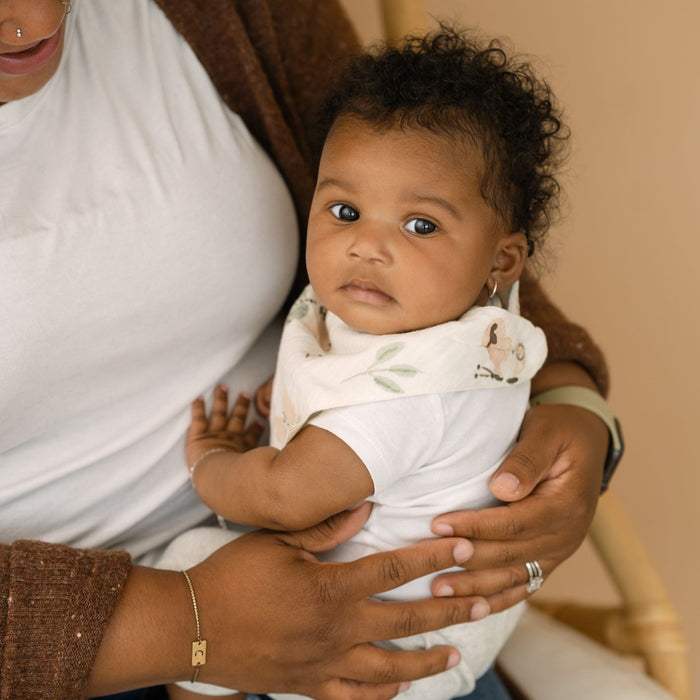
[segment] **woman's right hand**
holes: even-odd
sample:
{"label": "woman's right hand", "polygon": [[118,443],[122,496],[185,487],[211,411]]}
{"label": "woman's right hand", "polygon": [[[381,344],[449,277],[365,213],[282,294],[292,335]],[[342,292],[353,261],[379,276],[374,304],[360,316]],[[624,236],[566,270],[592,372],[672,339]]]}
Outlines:
{"label": "woman's right hand", "polygon": [[[450,646],[418,651],[388,651],[372,645],[372,641],[401,637],[483,617],[489,612],[484,598],[429,599],[412,602],[381,602],[369,598],[418,577],[467,561],[473,550],[469,542],[458,538],[437,538],[400,550],[372,555],[351,563],[320,563],[311,553],[324,551],[353,535],[368,517],[368,505],[298,533],[253,532],[227,544],[189,572],[197,596],[202,636],[208,643],[207,662],[200,672],[198,680],[252,692],[295,692],[323,700],[354,699],[383,700],[401,691],[402,683],[445,670],[459,661],[459,654]],[[91,692],[135,687],[132,680],[138,677],[140,685],[191,678],[190,645],[196,637],[193,607],[182,573],[135,570],[136,580],[129,583],[108,629],[91,678]],[[158,670],[158,656],[168,659]],[[124,674],[131,675],[131,682],[125,682]]]}

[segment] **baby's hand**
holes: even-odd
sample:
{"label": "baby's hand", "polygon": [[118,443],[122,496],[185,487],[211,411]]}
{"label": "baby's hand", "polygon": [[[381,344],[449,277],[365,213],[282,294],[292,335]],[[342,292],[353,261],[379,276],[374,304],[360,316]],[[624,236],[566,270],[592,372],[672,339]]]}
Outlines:
{"label": "baby's hand", "polygon": [[257,389],[255,396],[255,406],[258,413],[265,418],[269,418],[271,405],[271,397],[274,375]]}
{"label": "baby's hand", "polygon": [[186,457],[189,468],[206,452],[213,449],[220,449],[236,452],[244,452],[257,446],[264,429],[263,423],[255,420],[246,427],[251,398],[247,393],[239,394],[229,414],[227,404],[228,394],[226,386],[218,386],[215,391],[213,406],[210,415],[207,415],[203,399],[199,398],[192,403],[192,422],[186,438]]}

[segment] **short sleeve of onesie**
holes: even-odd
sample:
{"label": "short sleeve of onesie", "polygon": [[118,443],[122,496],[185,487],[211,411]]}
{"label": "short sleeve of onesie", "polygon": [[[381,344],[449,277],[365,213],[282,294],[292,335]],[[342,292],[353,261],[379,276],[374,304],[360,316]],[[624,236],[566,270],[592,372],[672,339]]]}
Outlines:
{"label": "short sleeve of onesie", "polygon": [[392,399],[353,406],[329,409],[310,419],[308,423],[327,430],[341,439],[356,453],[366,466],[374,483],[376,494],[403,477],[417,470],[420,466],[432,461],[436,448],[441,442],[444,430],[444,420],[440,396],[433,394]]}

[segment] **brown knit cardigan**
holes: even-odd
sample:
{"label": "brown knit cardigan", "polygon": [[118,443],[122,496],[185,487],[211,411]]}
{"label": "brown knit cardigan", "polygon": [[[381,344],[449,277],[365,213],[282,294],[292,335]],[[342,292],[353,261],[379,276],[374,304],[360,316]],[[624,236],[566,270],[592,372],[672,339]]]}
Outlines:
{"label": "brown knit cardigan", "polygon": [[[242,117],[250,131],[276,162],[293,195],[302,229],[313,189],[313,145],[310,134],[316,108],[335,59],[359,48],[353,30],[334,0],[206,0],[155,0],[177,30],[187,39],[227,104]],[[22,541],[0,546],[0,699],[39,698],[75,700],[82,697],[103,633],[130,570],[130,558],[125,552],[87,551],[54,544]],[[607,389],[607,373],[602,355],[583,329],[571,323],[550,303],[538,285],[527,279],[520,287],[523,313],[546,331],[550,360],[576,361],[588,370],[604,393]]]}

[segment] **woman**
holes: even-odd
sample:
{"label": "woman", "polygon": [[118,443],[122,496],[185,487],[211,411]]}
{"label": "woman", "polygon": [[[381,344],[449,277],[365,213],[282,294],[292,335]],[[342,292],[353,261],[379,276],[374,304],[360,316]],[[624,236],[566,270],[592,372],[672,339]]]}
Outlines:
{"label": "woman", "polygon": [[[0,532],[8,545],[0,549],[0,637],[2,692],[9,696],[81,697],[191,678],[190,643],[197,638],[193,601],[182,573],[149,569],[148,562],[171,537],[208,517],[187,482],[182,449],[189,400],[224,380],[233,390],[254,388],[270,371],[277,338],[273,321],[290,289],[313,180],[311,123],[334,58],[357,48],[351,28],[333,2],[273,0],[158,1],[74,0],[73,5],[55,0],[0,0],[0,160],[4,168],[0,200],[0,297],[2,417]],[[495,477],[493,493],[514,502],[535,489],[543,496],[484,513],[454,513],[436,519],[434,533],[451,536],[397,553],[334,568],[318,564],[306,553],[328,548],[361,526],[363,508],[325,527],[287,536],[253,532],[190,570],[202,632],[211,646],[200,680],[253,690],[289,690],[323,698],[393,696],[401,682],[441,670],[454,661],[450,648],[391,655],[367,643],[477,618],[527,597],[528,563],[536,559],[546,575],[579,545],[594,510],[608,437],[601,420],[578,407],[545,406],[529,411],[520,444]],[[605,364],[584,331],[568,323],[533,284],[523,285],[523,309],[547,331],[552,361],[537,379],[536,392],[562,383],[606,387]],[[469,558],[470,572],[439,576],[432,588],[439,598],[387,609],[366,596]]]}

